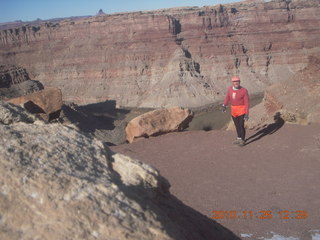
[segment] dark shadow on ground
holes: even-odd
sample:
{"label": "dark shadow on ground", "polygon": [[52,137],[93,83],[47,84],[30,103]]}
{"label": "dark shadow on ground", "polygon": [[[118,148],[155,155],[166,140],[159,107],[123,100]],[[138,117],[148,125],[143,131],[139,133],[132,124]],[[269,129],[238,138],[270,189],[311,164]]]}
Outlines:
{"label": "dark shadow on ground", "polygon": [[115,100],[108,101],[81,106],[75,106],[69,107],[71,106],[64,105],[62,109],[65,117],[72,123],[76,125],[81,131],[88,133],[93,133],[97,130],[112,130],[116,127],[114,123],[117,120],[122,119],[131,111],[124,109],[117,109]]}
{"label": "dark shadow on ground", "polygon": [[237,236],[233,232],[217,222],[192,208],[184,204],[184,203],[169,192],[170,183],[163,177],[159,176],[160,180],[157,188],[147,188],[141,185],[129,185],[123,184],[121,177],[113,168],[112,164],[114,160],[112,151],[108,157],[110,161],[109,167],[113,170],[113,182],[116,183],[120,190],[129,198],[135,201],[144,209],[152,210],[169,236],[173,239],[178,240],[242,240]]}
{"label": "dark shadow on ground", "polygon": [[260,130],[253,135],[249,137],[246,141],[246,145],[259,140],[264,137],[268,135],[270,135],[276,132],[277,131],[284,125],[285,121],[281,118],[281,114],[278,112],[277,112],[274,117],[274,123],[267,125],[265,125],[263,129]]}
{"label": "dark shadow on ground", "polygon": [[[119,168],[126,168],[125,161],[115,161],[114,152],[110,151],[107,145],[104,145],[106,150],[101,152],[105,155],[106,161],[101,161],[94,157],[89,165],[86,161],[80,161],[76,158],[68,158],[65,163],[71,167],[72,171],[65,172],[67,174],[98,185],[110,182],[116,185],[119,190],[128,198],[134,200],[141,208],[141,213],[135,213],[144,216],[144,210],[153,211],[155,220],[161,223],[161,226],[170,237],[175,240],[242,240],[230,230],[226,228],[209,217],[204,215],[192,208],[186,205],[180,200],[169,192],[170,184],[167,179],[159,175],[154,175],[154,173],[147,173],[156,178],[157,185],[144,185],[147,183],[141,180],[145,177],[134,176],[137,170],[133,169],[131,178],[137,178],[139,183],[124,183],[123,178],[119,172]],[[60,168],[61,164],[59,162],[56,168],[57,173],[65,170]],[[131,206],[125,206],[125,200],[122,199],[123,203],[123,210]],[[161,237],[154,239],[165,239]],[[149,232],[154,232],[151,228]],[[113,168],[118,165],[118,168]],[[99,202],[94,204],[100,204]]]}

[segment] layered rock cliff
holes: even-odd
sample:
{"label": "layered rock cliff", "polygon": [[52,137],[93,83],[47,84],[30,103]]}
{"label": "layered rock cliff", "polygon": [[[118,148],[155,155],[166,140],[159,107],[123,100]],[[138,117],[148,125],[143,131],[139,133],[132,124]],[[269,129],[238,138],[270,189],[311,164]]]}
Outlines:
{"label": "layered rock cliff", "polygon": [[115,100],[118,106],[145,107],[155,107],[179,105],[185,107],[200,106],[221,99],[232,75],[237,74],[243,79],[243,85],[247,87],[250,93],[263,92],[268,85],[290,79],[298,72],[306,66],[309,56],[320,54],[320,29],[319,0],[277,0],[273,1],[254,1],[214,6],[181,8],[142,12],[123,13],[72,20],[65,20],[58,23],[47,23],[37,26],[26,25],[17,28],[0,31],[0,63],[19,65],[25,67],[32,78],[41,81],[47,86],[59,87],[63,92],[64,100],[79,103],[89,103]]}

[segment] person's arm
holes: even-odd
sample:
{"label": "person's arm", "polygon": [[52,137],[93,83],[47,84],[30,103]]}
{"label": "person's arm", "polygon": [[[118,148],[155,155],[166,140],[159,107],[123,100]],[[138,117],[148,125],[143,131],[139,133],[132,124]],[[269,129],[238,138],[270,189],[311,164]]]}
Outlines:
{"label": "person's arm", "polygon": [[246,115],[249,115],[249,99],[248,92],[246,89],[244,97],[244,104],[246,108]]}
{"label": "person's arm", "polygon": [[227,106],[230,100],[230,93],[229,88],[228,88],[226,96],[224,101],[223,106]]}

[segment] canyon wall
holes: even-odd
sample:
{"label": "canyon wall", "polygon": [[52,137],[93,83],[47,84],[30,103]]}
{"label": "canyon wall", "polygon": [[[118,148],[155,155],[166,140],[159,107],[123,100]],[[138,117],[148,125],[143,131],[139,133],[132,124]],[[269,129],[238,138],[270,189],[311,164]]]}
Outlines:
{"label": "canyon wall", "polygon": [[238,74],[251,94],[263,92],[270,85],[292,79],[297,72],[306,67],[310,56],[320,56],[320,0],[277,0],[275,1],[248,1],[223,5],[179,8],[140,12],[123,13],[79,19],[66,19],[57,23],[46,22],[38,26],[25,25],[20,27],[0,31],[0,65],[8,64],[21,66],[27,70],[31,79],[39,80],[46,86],[52,86],[62,89],[64,100],[84,104],[111,100],[115,100],[118,106],[127,107],[167,107],[171,106],[194,107],[205,105],[222,99],[232,75]]}

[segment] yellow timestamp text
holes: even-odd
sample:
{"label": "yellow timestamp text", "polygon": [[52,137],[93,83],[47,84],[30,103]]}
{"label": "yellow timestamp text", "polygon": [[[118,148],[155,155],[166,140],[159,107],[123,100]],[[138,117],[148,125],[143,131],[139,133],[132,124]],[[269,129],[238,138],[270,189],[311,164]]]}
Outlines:
{"label": "yellow timestamp text", "polygon": [[308,212],[304,210],[283,210],[279,211],[263,210],[258,211],[248,210],[241,211],[231,210],[221,211],[223,210],[213,210],[211,218],[215,220],[224,219],[239,219],[250,220],[259,219],[263,220],[274,219],[274,218],[286,220],[295,219],[307,219],[309,216]]}

